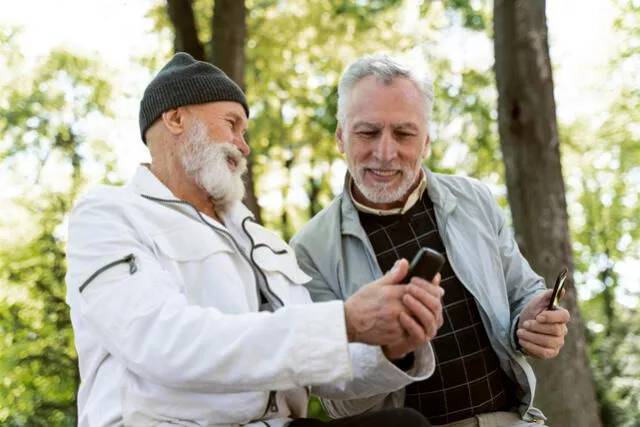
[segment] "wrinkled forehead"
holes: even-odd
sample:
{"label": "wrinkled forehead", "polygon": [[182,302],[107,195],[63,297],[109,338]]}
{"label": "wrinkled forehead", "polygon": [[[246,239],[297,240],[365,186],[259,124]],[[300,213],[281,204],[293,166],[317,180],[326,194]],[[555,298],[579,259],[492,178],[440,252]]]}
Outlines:
{"label": "wrinkled forehead", "polygon": [[378,120],[395,115],[404,116],[416,116],[416,122],[425,121],[426,113],[426,106],[421,89],[412,81],[403,77],[397,77],[388,82],[372,75],[364,78],[357,82],[352,89],[348,99],[347,116],[353,120],[361,119],[368,120]]}

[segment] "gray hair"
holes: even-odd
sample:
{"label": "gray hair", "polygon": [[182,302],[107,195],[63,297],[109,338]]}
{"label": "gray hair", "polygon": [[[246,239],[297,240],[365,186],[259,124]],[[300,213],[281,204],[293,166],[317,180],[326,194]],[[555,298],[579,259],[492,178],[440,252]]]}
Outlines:
{"label": "gray hair", "polygon": [[338,88],[338,96],[337,119],[339,124],[343,124],[346,118],[346,111],[351,91],[357,82],[368,76],[373,75],[386,84],[391,84],[394,78],[400,77],[406,78],[412,82],[421,90],[424,100],[426,113],[425,122],[429,119],[435,98],[433,84],[431,80],[428,76],[419,77],[411,69],[389,56],[384,54],[374,54],[361,57],[349,65],[341,77]]}

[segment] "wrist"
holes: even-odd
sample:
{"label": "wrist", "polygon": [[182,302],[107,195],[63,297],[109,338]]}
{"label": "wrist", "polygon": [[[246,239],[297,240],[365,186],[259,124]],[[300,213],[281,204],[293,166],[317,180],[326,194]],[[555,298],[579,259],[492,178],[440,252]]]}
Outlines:
{"label": "wrist", "polygon": [[344,310],[345,327],[346,331],[347,338],[347,342],[352,343],[350,342],[355,342],[355,328],[353,324],[352,317],[352,312],[351,307],[348,301],[346,301],[343,306]]}

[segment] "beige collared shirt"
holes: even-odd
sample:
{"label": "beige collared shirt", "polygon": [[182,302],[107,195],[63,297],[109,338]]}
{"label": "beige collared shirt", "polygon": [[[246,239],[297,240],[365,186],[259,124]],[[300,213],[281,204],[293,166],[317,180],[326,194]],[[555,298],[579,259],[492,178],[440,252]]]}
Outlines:
{"label": "beige collared shirt", "polygon": [[421,177],[419,185],[413,190],[405,202],[404,206],[385,210],[372,208],[359,203],[354,197],[353,192],[353,180],[352,176],[349,176],[349,194],[357,210],[363,212],[382,216],[391,215],[403,214],[413,207],[417,201],[421,198],[427,186],[426,176],[423,169],[420,169]]}

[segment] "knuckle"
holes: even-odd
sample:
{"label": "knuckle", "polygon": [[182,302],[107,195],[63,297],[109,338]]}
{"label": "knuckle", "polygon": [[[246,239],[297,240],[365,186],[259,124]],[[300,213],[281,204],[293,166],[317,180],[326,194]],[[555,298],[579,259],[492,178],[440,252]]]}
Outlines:
{"label": "knuckle", "polygon": [[395,317],[394,312],[396,311],[389,307],[382,309],[379,314],[381,319],[383,319],[385,322],[394,317]]}
{"label": "knuckle", "polygon": [[397,304],[393,304],[391,305],[390,305],[384,309],[385,315],[385,317],[392,318],[397,318],[403,312],[402,308],[398,305]]}
{"label": "knuckle", "polygon": [[386,288],[384,288],[382,292],[382,299],[388,302],[398,299],[398,297],[397,292],[393,292],[393,289],[390,287]]}

